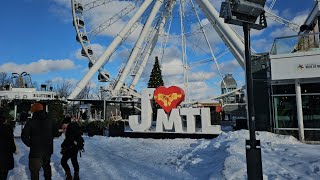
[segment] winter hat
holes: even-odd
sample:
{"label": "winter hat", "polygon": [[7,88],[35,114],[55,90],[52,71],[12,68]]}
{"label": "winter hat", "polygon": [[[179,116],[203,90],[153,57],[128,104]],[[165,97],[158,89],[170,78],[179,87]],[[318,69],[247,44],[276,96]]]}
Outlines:
{"label": "winter hat", "polygon": [[34,103],[31,107],[30,111],[33,113],[36,112],[43,110],[43,105],[40,103]]}

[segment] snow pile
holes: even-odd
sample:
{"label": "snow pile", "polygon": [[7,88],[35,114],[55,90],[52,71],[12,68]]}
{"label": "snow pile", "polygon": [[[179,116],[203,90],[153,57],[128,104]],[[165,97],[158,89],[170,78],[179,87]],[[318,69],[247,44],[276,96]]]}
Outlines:
{"label": "snow pile", "polygon": [[[85,151],[79,159],[80,167],[80,175],[81,179],[93,179],[97,180],[114,179],[229,179],[247,179],[246,170],[245,140],[249,138],[249,131],[242,130],[233,132],[223,133],[217,138],[211,140],[197,139],[178,139],[168,140],[117,138],[112,138],[100,136],[90,137],[85,137]],[[318,179],[320,176],[320,160],[319,145],[307,145],[301,143],[291,136],[284,136],[266,132],[257,132],[257,139],[261,140],[264,179]],[[28,167],[28,148],[22,143],[20,138],[15,138],[21,152],[15,156],[15,168],[9,174],[9,180],[30,179]],[[52,165],[53,180],[59,180],[64,178],[64,172],[60,164],[60,145],[64,137],[62,136],[54,141],[54,153],[51,159]]]}
{"label": "snow pile", "polygon": [[[242,131],[230,132],[228,134],[224,133],[215,140],[227,143],[228,148],[226,151],[229,155],[225,160],[223,174],[226,179],[247,179],[246,160],[245,140],[249,138],[249,131],[241,130]],[[261,145],[262,156],[263,168],[264,179],[282,178],[286,178],[283,173],[279,173],[277,168],[275,168],[273,161],[278,158],[278,151],[274,148],[279,148],[285,145],[291,145],[288,147],[293,147],[295,152],[296,150],[294,145],[298,144],[302,145],[298,140],[291,136],[287,136],[274,134],[269,132],[257,132],[257,139],[260,139]],[[281,156],[291,156],[288,154],[284,154]],[[293,176],[289,178],[294,178],[297,175],[293,175]],[[303,146],[309,146],[304,144],[303,144]],[[279,168],[283,165],[278,164],[281,166]]]}

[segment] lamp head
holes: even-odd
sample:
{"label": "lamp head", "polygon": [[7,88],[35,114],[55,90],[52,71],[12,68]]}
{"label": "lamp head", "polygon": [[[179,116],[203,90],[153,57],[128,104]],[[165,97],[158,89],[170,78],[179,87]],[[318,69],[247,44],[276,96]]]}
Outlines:
{"label": "lamp head", "polygon": [[[224,18],[226,23],[238,25],[243,26],[244,22],[245,23],[249,24],[251,28],[258,29],[262,29],[266,27],[265,13],[264,6],[266,2],[266,0],[227,0],[224,2],[222,2],[220,13],[220,17]],[[260,20],[259,24],[255,24],[258,18],[259,16]]]}

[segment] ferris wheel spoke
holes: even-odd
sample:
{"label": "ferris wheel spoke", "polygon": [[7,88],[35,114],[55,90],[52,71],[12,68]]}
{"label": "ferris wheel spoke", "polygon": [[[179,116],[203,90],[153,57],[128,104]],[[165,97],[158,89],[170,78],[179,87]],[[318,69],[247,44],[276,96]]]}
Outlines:
{"label": "ferris wheel spoke", "polygon": [[[189,67],[195,67],[208,63],[213,61],[213,60],[210,56],[209,58],[198,60],[197,60],[194,62],[189,64]],[[222,57],[226,54],[229,53],[229,48],[226,48],[226,49],[219,53],[218,54],[216,57],[216,59],[218,59]]]}
{"label": "ferris wheel spoke", "polygon": [[270,12],[271,11],[273,7],[276,2],[276,0],[273,0],[270,6],[269,7]]}
{"label": "ferris wheel spoke", "polygon": [[[165,29],[164,31],[161,45],[161,49],[159,61],[160,65],[162,65],[164,54],[167,44],[168,40],[170,36],[170,31],[172,23],[172,18],[173,20],[172,16],[168,17],[170,18],[169,26],[167,31],[165,33]],[[174,4],[173,5],[174,7]]]}
{"label": "ferris wheel spoke", "polygon": [[153,21],[155,18],[157,13],[161,7],[161,6],[163,3],[163,1],[159,0],[157,0],[154,5],[150,14],[138,39],[134,46],[126,65],[121,75],[121,76],[114,89],[115,91],[119,91],[123,85],[124,82],[127,77],[130,70],[134,61],[137,56],[140,49],[148,33]]}
{"label": "ferris wheel spoke", "polygon": [[142,57],[147,55],[148,51],[151,47],[157,32],[157,30],[159,27],[160,23],[159,23],[161,16],[158,16],[158,20],[157,21],[156,26],[149,31],[146,37],[146,41],[143,46],[144,47],[140,48],[139,53],[135,59],[133,64],[134,64],[132,69],[131,67],[131,76],[135,76],[137,72],[139,67],[139,63]]}
{"label": "ferris wheel spoke", "polygon": [[139,64],[140,60],[141,62],[141,58],[146,56],[148,52],[149,49],[151,48],[152,44],[153,37],[156,36],[156,28],[158,27],[154,27],[151,31],[148,32],[150,33],[148,33],[146,42],[143,47],[140,51],[139,54],[136,59],[135,59],[133,64],[134,64],[132,69],[131,70],[131,76],[136,76],[137,73],[140,65]]}
{"label": "ferris wheel spoke", "polygon": [[199,81],[204,81],[208,82],[208,83],[213,85],[219,88],[221,88],[213,82],[210,81],[210,79],[209,81],[207,77],[205,77],[205,73],[203,72],[197,72],[192,70],[192,68],[190,68],[190,71],[194,73],[198,73],[200,77],[201,77],[203,78]]}
{"label": "ferris wheel spoke", "polygon": [[266,17],[275,21],[281,24],[282,24],[287,27],[296,32],[299,32],[300,30],[300,25],[299,25],[295,23],[290,21],[278,16],[277,15],[272,13],[271,11],[265,10]]}
{"label": "ferris wheel spoke", "polygon": [[201,30],[203,34],[206,41],[207,45],[209,48],[211,55],[212,58],[218,71],[224,85],[226,86],[226,83],[225,82],[222,74],[218,63],[216,58],[214,54],[211,46],[209,42],[208,38],[204,29],[202,25],[199,17],[198,12],[197,12],[193,2],[193,0],[191,0],[191,3],[194,10],[194,12],[196,16]]}
{"label": "ferris wheel spoke", "polygon": [[94,1],[93,1],[83,5],[83,9],[85,13],[86,12],[92,9],[100,6],[105,5],[115,0],[96,0]]}
{"label": "ferris wheel spoke", "polygon": [[299,33],[300,31],[300,25],[297,24],[281,17],[271,12],[276,2],[276,0],[273,0],[270,5],[266,10],[265,8],[265,13],[266,17],[270,19],[287,27],[294,31]]}
{"label": "ferris wheel spoke", "polygon": [[109,59],[112,54],[122,41],[123,39],[131,28],[138,20],[146,10],[152,2],[152,0],[145,0],[138,10],[137,11],[114,39],[108,47],[95,63],[89,70],[85,76],[79,82],[72,93],[70,94],[68,98],[71,99],[75,98],[81,91],[90,80],[100,67],[104,65]]}
{"label": "ferris wheel spoke", "polygon": [[89,33],[88,31],[88,35],[96,36],[103,31],[108,28],[113,24],[118,21],[122,18],[130,13],[138,7],[132,4],[129,4],[128,6],[124,8],[107,20],[103,22],[103,23],[98,26],[94,28]]}
{"label": "ferris wheel spoke", "polygon": [[165,32],[164,27],[167,22],[168,18],[170,18],[172,11],[173,8],[176,2],[175,0],[171,1],[169,1],[169,3],[165,5],[167,7],[161,18],[161,21],[156,29],[156,33],[153,35],[153,39],[151,40],[150,38],[150,44],[146,50],[146,52],[144,58],[141,63],[138,69],[135,74],[134,78],[131,83],[130,88],[133,89],[134,89],[137,83],[140,78],[149,58],[153,51],[155,46],[158,41],[158,36],[164,34]]}

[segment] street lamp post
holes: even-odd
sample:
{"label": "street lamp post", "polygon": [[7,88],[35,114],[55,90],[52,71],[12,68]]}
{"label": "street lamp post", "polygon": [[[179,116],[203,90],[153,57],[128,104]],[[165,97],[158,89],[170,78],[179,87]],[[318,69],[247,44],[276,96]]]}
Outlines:
{"label": "street lamp post", "polygon": [[[220,17],[224,18],[226,23],[238,25],[243,26],[245,46],[245,60],[246,82],[247,100],[247,104],[249,128],[250,139],[246,141],[246,150],[247,170],[248,180],[256,180],[263,179],[262,165],[261,152],[260,141],[256,140],[255,129],[254,97],[253,96],[253,80],[251,62],[250,34],[250,29],[252,28],[260,30],[267,27],[267,23],[266,23],[264,7],[266,0],[226,0],[226,2],[223,2],[221,8],[220,13]],[[254,24],[259,16],[259,24]]]}

